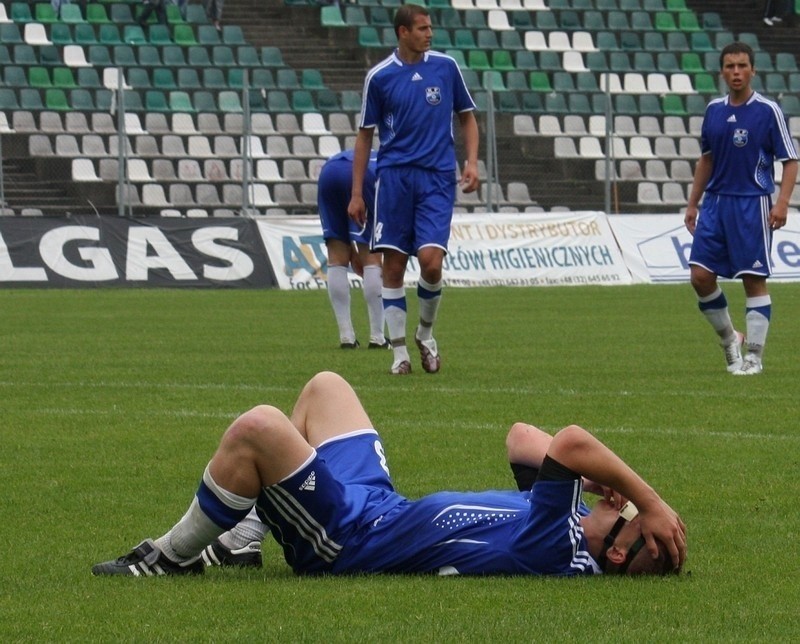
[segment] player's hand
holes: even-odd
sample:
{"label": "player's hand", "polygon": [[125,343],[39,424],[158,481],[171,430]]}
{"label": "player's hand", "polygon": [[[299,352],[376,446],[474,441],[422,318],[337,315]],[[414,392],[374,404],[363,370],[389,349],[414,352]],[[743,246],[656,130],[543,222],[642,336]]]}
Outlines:
{"label": "player's hand", "polygon": [[361,197],[353,196],[350,201],[347,211],[348,215],[358,226],[363,227],[366,222],[366,206],[363,198]]}
{"label": "player's hand", "polygon": [[694,235],[698,213],[698,209],[692,206],[688,206],[685,213],[684,223],[686,227],[690,234]]}
{"label": "player's hand", "polygon": [[656,539],[664,543],[671,557],[674,566],[676,570],[682,567],[685,561],[687,549],[686,526],[676,512],[661,499],[653,508],[641,509],[639,516],[642,534],[645,540],[647,550],[654,559],[658,556],[658,548]]}
{"label": "player's hand", "polygon": [[460,183],[463,193],[470,193],[478,189],[479,184],[478,169],[477,164],[472,164],[468,162],[465,162],[464,169],[461,176]]}
{"label": "player's hand", "polygon": [[788,210],[788,205],[782,202],[778,202],[773,205],[770,211],[769,218],[769,226],[771,230],[776,230],[784,226],[787,222]]}

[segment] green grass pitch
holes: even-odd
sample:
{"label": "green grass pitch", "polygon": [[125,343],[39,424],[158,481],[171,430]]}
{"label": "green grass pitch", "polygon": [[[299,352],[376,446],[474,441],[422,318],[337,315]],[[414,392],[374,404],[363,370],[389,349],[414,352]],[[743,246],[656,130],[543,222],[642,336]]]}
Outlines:
{"label": "green grass pitch", "polygon": [[[800,457],[797,321],[800,317],[800,284],[772,284],[774,311],[763,376],[732,378],[688,285],[527,289],[450,289],[445,292],[436,333],[444,359],[440,375],[424,374],[415,353],[411,377],[388,376],[390,353],[341,350],[326,293],[238,290],[0,290],[0,641],[125,641],[446,642],[793,641],[800,632],[800,574],[797,476]],[[431,575],[304,579],[292,576],[274,542],[264,542],[265,567],[259,571],[210,569],[204,577],[160,579],[92,578],[91,564],[120,555],[144,537],[161,535],[182,515],[225,426],[239,413],[262,401],[287,409],[308,376],[325,369],[337,370],[353,382],[383,439],[398,490],[413,497],[437,490],[509,487],[513,484],[504,456],[503,438],[513,420],[527,420],[553,432],[571,422],[588,427],[640,471],[684,517],[690,534],[687,575],[664,579],[437,578]],[[363,344],[367,339],[366,311],[360,293],[354,292],[352,312]],[[736,324],[744,325],[741,285],[725,285]],[[416,298],[409,292],[410,318],[416,315]]]}

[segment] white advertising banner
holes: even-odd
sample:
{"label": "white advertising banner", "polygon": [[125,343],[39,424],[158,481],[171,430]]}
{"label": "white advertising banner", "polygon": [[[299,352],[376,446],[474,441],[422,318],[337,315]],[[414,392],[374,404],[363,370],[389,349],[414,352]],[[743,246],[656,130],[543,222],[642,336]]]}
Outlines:
{"label": "white advertising banner", "polygon": [[[444,282],[450,286],[534,286],[598,284],[603,285],[632,284],[632,279],[605,215],[597,212],[565,212],[561,213],[458,214],[453,219],[448,253],[444,262]],[[278,284],[283,289],[326,289],[326,252],[317,217],[260,218],[257,223]],[[417,260],[411,257],[406,274],[406,287],[414,287],[419,276]],[[358,286],[359,279],[352,273],[351,282]]]}
{"label": "white advertising banner", "polygon": [[[689,267],[688,262],[692,241],[692,237],[684,226],[682,213],[665,215],[609,215],[608,219],[627,265],[636,283],[685,282],[689,280]],[[800,221],[790,215],[788,225],[774,232],[772,250],[773,272],[770,279],[781,281],[800,281]]]}

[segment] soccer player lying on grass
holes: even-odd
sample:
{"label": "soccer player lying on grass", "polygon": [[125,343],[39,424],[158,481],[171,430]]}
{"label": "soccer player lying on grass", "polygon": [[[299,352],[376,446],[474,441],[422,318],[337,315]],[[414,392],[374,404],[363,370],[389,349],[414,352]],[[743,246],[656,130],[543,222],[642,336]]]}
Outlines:
{"label": "soccer player lying on grass", "polygon": [[[202,551],[245,518],[253,507],[283,548],[286,561],[297,574],[399,573],[576,575],[601,573],[658,574],[679,570],[686,558],[686,532],[682,520],[638,474],[589,433],[573,424],[552,437],[528,424],[516,423],[507,437],[508,454],[520,482],[538,469],[535,484],[525,491],[439,492],[411,501],[393,489],[381,440],[352,387],[339,375],[322,371],[305,385],[290,417],[271,405],[258,406],[238,417],[226,431],[205,472],[189,510],[171,530],[154,541],[147,539],[119,559],[94,565],[92,574],[140,576],[203,573]],[[580,500],[583,487],[603,496],[591,511]]]}

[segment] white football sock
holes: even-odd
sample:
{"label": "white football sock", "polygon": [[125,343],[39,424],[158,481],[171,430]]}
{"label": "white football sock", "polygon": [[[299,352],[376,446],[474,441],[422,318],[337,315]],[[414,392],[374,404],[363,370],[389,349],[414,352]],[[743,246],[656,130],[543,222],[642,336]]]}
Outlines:
{"label": "white football sock", "polygon": [[350,308],[351,304],[351,298],[347,267],[341,266],[329,266],[327,275],[328,289],[328,294],[338,326],[340,342],[345,343],[351,343],[355,341],[355,332],[352,324]]}

